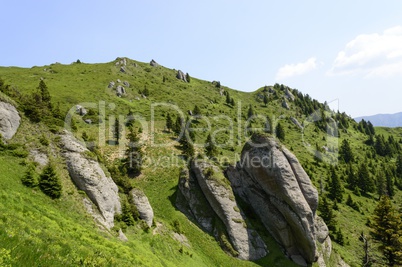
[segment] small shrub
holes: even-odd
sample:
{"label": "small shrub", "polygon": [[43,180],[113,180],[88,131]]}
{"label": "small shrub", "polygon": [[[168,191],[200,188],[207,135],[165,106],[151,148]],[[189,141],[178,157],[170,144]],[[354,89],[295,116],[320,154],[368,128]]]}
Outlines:
{"label": "small shrub", "polygon": [[37,186],[38,185],[38,181],[37,179],[34,165],[30,165],[24,175],[21,179],[22,182],[25,186],[30,187],[32,188]]}
{"label": "small shrub", "polygon": [[62,187],[60,180],[51,163],[49,163],[44,169],[41,175],[40,176],[39,182],[39,186],[43,193],[54,199],[59,198],[61,197]]}

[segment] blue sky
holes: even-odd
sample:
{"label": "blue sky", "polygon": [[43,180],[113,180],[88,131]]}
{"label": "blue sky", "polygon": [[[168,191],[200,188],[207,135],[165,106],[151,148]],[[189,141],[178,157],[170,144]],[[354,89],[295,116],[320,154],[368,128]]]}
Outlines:
{"label": "blue sky", "polygon": [[59,62],[68,64],[78,59],[88,63],[113,61],[119,55],[146,62],[152,59],[169,68],[180,69],[195,77],[207,80],[220,80],[222,84],[243,91],[253,91],[262,86],[282,83],[299,90],[321,101],[335,102],[339,109],[353,116],[402,112],[402,90],[402,1],[343,1],[298,1],[294,0],[274,1],[253,0],[247,1],[179,1],[122,1],[19,1],[2,2],[0,21],[2,35],[0,65],[29,67]]}

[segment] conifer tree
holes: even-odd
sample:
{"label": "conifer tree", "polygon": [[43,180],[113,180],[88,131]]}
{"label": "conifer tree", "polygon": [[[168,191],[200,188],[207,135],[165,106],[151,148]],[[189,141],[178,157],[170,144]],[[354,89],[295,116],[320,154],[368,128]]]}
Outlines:
{"label": "conifer tree", "polygon": [[331,176],[329,186],[329,197],[333,200],[338,202],[341,203],[343,199],[343,195],[344,189],[341,181],[339,177],[334,168],[331,168]]}
{"label": "conifer tree", "polygon": [[119,142],[121,138],[123,127],[118,118],[116,118],[113,126],[113,136],[115,140],[116,144],[119,144]]}
{"label": "conifer tree", "polygon": [[61,197],[62,187],[61,182],[53,167],[51,163],[49,163],[44,169],[40,176],[39,181],[39,187],[43,193],[54,199],[56,198],[60,198]]}
{"label": "conifer tree", "polygon": [[212,139],[211,135],[209,134],[207,137],[205,145],[205,152],[208,157],[212,158],[216,156],[217,154],[217,148],[213,140]]}
{"label": "conifer tree", "polygon": [[344,161],[345,163],[349,163],[354,161],[354,156],[351,148],[349,143],[347,139],[344,139],[342,142],[341,146],[339,150],[339,159]]}
{"label": "conifer tree", "polygon": [[275,129],[276,136],[279,140],[284,141],[285,139],[285,132],[283,127],[280,123],[279,121],[276,127],[276,131]]}
{"label": "conifer tree", "polygon": [[143,156],[142,147],[139,143],[140,139],[137,132],[133,126],[131,126],[128,133],[127,138],[129,142],[126,151],[125,155],[125,159],[123,161],[123,165],[125,168],[127,174],[131,177],[137,176],[141,173],[143,161]]}
{"label": "conifer tree", "polygon": [[265,93],[264,96],[263,101],[266,107],[267,107],[268,102],[269,100],[267,95]]}
{"label": "conifer tree", "polygon": [[179,135],[181,132],[184,125],[182,122],[182,120],[180,116],[178,116],[177,115],[176,120],[174,124],[172,129],[175,134]]}
{"label": "conifer tree", "polygon": [[38,181],[36,176],[35,167],[34,165],[30,165],[24,175],[21,179],[22,182],[25,186],[30,187],[35,187],[38,185]]}
{"label": "conifer tree", "polygon": [[193,110],[193,115],[196,116],[200,116],[201,115],[201,111],[199,107],[196,105],[195,106]]}
{"label": "conifer tree", "polygon": [[357,180],[358,186],[362,194],[366,194],[374,192],[375,188],[375,185],[373,180],[370,175],[369,171],[367,167],[367,163],[363,163],[361,164],[360,164],[357,175]]}
{"label": "conifer tree", "polygon": [[381,242],[380,250],[382,250],[384,257],[387,262],[388,266],[393,266],[397,265],[402,264],[402,234],[401,219],[395,210],[388,196],[382,196],[374,212],[374,216],[372,224],[373,231],[372,233],[375,239]]}
{"label": "conifer tree", "polygon": [[173,129],[173,123],[172,119],[169,112],[168,114],[167,112],[166,123],[166,127],[168,130],[169,131]]}

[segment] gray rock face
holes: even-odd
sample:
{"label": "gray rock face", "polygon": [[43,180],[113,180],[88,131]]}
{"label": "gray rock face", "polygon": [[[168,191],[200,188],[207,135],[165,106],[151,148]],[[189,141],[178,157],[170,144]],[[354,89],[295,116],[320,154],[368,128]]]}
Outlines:
{"label": "gray rock face", "polygon": [[315,214],[318,204],[318,193],[295,156],[285,148],[280,146],[274,138],[256,134],[253,138],[254,145],[248,144],[243,148],[241,159],[237,166],[228,168],[227,173],[235,192],[252,208],[266,228],[272,235],[284,248],[289,256],[299,260],[301,256],[306,262],[310,263],[317,260]]}
{"label": "gray rock face", "polygon": [[153,58],[150,62],[150,65],[154,67],[158,67],[159,65]]}
{"label": "gray rock face", "polygon": [[37,150],[32,150],[31,152],[30,150],[30,155],[33,159],[33,161],[37,163],[42,166],[43,166],[47,165],[49,161],[48,156],[44,153],[41,152]]}
{"label": "gray rock face", "polygon": [[209,204],[199,185],[195,176],[187,169],[183,169],[180,174],[178,186],[179,190],[176,202],[176,206],[185,214],[195,220],[202,229],[212,234],[214,230],[213,222],[215,214],[213,210]]}
{"label": "gray rock face", "polygon": [[115,84],[115,83],[116,82],[112,81],[110,82],[109,83],[108,88],[113,88]]}
{"label": "gray rock face", "polygon": [[126,73],[126,69],[123,65],[120,69],[120,72],[125,73]]}
{"label": "gray rock face", "polygon": [[136,206],[139,213],[141,219],[145,221],[149,227],[151,227],[153,223],[154,214],[151,206],[148,199],[144,193],[140,190],[136,188],[133,188],[130,193],[132,197],[133,204]]}
{"label": "gray rock face", "polygon": [[304,128],[299,122],[296,118],[292,117],[290,117],[290,119],[296,126],[302,130]]}
{"label": "gray rock face", "polygon": [[79,115],[84,116],[88,113],[86,109],[80,105],[76,105],[76,111]]}
{"label": "gray rock face", "polygon": [[130,87],[130,83],[128,81],[124,81],[123,84],[124,86],[129,87]]}
{"label": "gray rock face", "polygon": [[119,229],[118,236],[118,237],[121,241],[126,242],[128,241],[128,239],[121,229]]}
{"label": "gray rock face", "polygon": [[83,153],[89,151],[69,133],[65,131],[65,133],[61,136],[61,140],[63,147],[63,155],[66,161],[68,171],[73,181],[78,189],[85,191],[89,198],[96,206],[102,216],[99,221],[107,228],[110,229],[114,226],[114,215],[121,213],[121,206],[118,194],[118,188],[111,177],[107,177],[97,161],[87,159]]}
{"label": "gray rock face", "polygon": [[294,95],[290,92],[289,88],[286,88],[285,90],[285,94],[287,98],[291,101],[294,101],[295,99]]}
{"label": "gray rock face", "polygon": [[283,100],[282,105],[282,107],[289,110],[290,108],[290,107],[286,100]]}
{"label": "gray rock face", "polygon": [[118,85],[116,89],[116,94],[119,98],[120,97],[126,94],[125,88],[123,86],[119,85]]}
{"label": "gray rock face", "polygon": [[[220,238],[214,223],[214,218],[218,217],[223,224],[225,228],[231,244],[238,253],[239,259],[255,260],[265,256],[267,253],[267,248],[257,232],[249,228],[245,225],[244,216],[237,204],[229,184],[223,185],[218,179],[224,178],[222,173],[215,167],[207,162],[199,161],[193,161],[191,165],[191,172],[184,170],[180,173],[179,188],[177,203],[178,208],[186,214],[190,214],[203,229],[212,234],[218,239]],[[220,174],[221,178],[217,178]]]}
{"label": "gray rock face", "polygon": [[15,134],[16,133],[18,128],[19,128],[21,118],[20,117],[18,112],[14,106],[8,103],[0,101],[0,133],[4,139],[8,140],[12,138]]}
{"label": "gray rock face", "polygon": [[178,70],[176,77],[176,78],[185,82],[187,82],[186,77],[186,75],[180,70]]}

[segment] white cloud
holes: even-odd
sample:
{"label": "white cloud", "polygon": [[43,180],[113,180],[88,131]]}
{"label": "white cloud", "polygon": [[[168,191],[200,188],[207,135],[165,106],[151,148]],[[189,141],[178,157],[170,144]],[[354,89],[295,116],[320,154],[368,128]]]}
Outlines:
{"label": "white cloud", "polygon": [[366,77],[371,77],[375,76],[388,77],[402,74],[402,26],[397,26],[386,30],[381,34],[376,33],[370,34],[361,34],[347,44],[343,50],[339,52],[334,62],[332,67],[327,73],[331,75],[351,75],[360,74]]}
{"label": "white cloud", "polygon": [[295,76],[302,75],[313,70],[317,67],[316,58],[314,57],[310,57],[306,62],[293,64],[287,64],[279,69],[276,75],[276,80],[283,80],[287,78]]}

